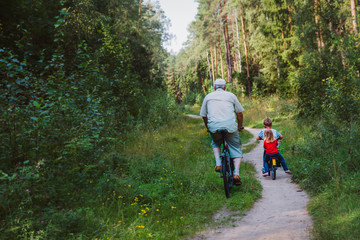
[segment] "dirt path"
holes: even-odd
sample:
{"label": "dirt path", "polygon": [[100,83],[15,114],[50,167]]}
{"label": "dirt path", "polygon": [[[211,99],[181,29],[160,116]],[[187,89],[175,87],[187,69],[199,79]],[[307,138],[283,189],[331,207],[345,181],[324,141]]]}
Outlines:
{"label": "dirt path", "polygon": [[[228,227],[220,227],[216,229],[210,229],[195,236],[193,239],[222,239],[265,240],[277,239],[290,240],[301,240],[310,239],[310,233],[312,226],[312,222],[306,208],[309,201],[308,195],[295,184],[291,182],[291,176],[285,173],[282,168],[277,171],[277,177],[275,181],[268,177],[262,177],[262,160],[263,151],[262,144],[258,144],[250,153],[244,155],[244,161],[252,163],[256,169],[256,176],[263,186],[262,198],[256,201],[252,209],[248,211],[244,217],[238,218],[233,218],[232,226]],[[232,214],[225,210],[216,214],[215,218]],[[256,137],[261,129],[252,129],[246,128]]]}

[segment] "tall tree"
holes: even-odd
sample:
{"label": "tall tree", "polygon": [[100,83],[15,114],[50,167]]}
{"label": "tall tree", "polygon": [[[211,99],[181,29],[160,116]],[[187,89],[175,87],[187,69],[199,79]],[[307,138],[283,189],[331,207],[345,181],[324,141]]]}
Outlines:
{"label": "tall tree", "polygon": [[356,1],[354,0],[350,0],[351,8],[352,23],[353,27],[353,31],[357,36],[358,32],[357,15],[356,8]]}
{"label": "tall tree", "polygon": [[225,51],[227,62],[226,60],[227,66],[228,82],[232,83],[232,63],[231,52],[230,41],[228,31],[228,18],[227,14],[224,10],[226,4],[226,0],[220,0],[219,6],[220,8],[221,26],[224,42]]}
{"label": "tall tree", "polygon": [[240,16],[242,31],[243,40],[244,46],[245,58],[246,62],[247,78],[248,78],[247,85],[247,91],[249,97],[251,93],[251,83],[249,77],[250,79],[250,72],[249,61],[248,50],[246,36],[245,24],[243,14],[242,7],[240,3],[239,8]]}
{"label": "tall tree", "polygon": [[234,10],[235,17],[236,27],[236,35],[237,43],[238,57],[238,61],[239,71],[241,74],[242,70],[241,57],[240,46],[240,42],[239,31],[238,22],[236,10]]}

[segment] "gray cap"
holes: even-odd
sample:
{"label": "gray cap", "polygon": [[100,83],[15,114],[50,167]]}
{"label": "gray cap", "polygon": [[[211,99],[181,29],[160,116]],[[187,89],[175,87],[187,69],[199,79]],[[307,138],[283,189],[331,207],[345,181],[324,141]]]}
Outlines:
{"label": "gray cap", "polygon": [[223,79],[216,79],[214,83],[214,85],[226,85],[226,81]]}

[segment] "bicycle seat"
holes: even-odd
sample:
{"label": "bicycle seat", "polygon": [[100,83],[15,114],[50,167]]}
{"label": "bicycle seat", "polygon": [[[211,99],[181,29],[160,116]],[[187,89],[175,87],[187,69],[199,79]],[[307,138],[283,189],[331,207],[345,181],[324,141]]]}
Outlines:
{"label": "bicycle seat", "polygon": [[216,130],[216,133],[226,133],[229,131],[226,129],[220,129]]}

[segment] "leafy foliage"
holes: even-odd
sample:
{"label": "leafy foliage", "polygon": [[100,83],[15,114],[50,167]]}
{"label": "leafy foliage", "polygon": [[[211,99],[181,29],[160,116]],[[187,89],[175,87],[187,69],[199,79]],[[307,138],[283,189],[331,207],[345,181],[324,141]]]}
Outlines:
{"label": "leafy foliage", "polygon": [[141,5],[142,10],[139,14],[139,1],[99,1],[95,0],[75,1],[6,1],[1,3],[0,34],[2,45],[0,51],[0,67],[2,80],[0,84],[0,141],[1,197],[0,206],[2,237],[9,239],[26,238],[51,239],[67,239],[71,235],[80,233],[88,238],[101,229],[98,221],[93,219],[98,215],[92,207],[92,199],[94,192],[102,193],[114,190],[105,183],[117,174],[117,167],[123,167],[127,164],[117,155],[109,159],[108,153],[114,146],[128,141],[135,129],[154,129],[168,122],[177,116],[177,108],[172,98],[168,96],[164,87],[164,69],[166,54],[161,45],[166,35],[166,19],[161,10],[149,3]]}

